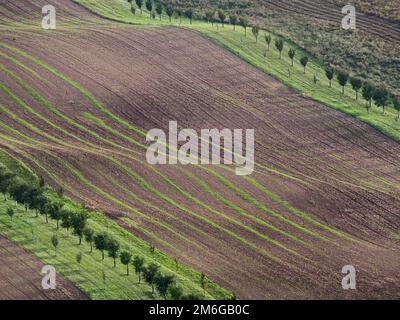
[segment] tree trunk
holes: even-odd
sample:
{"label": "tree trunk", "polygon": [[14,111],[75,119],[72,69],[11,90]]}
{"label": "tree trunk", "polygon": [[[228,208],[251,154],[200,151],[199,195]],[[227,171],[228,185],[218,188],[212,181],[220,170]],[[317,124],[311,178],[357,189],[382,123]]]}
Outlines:
{"label": "tree trunk", "polygon": [[91,241],[90,243],[90,253],[94,252],[93,251],[93,245]]}
{"label": "tree trunk", "polygon": [[138,272],[139,283],[141,283],[141,272]]}
{"label": "tree trunk", "polygon": [[331,89],[331,80],[329,80],[329,86]]}
{"label": "tree trunk", "polygon": [[126,267],[127,267],[127,276],[129,276],[129,262]]}
{"label": "tree trunk", "polygon": [[152,286],[152,294],[154,294],[154,284],[150,285]]}
{"label": "tree trunk", "polygon": [[56,229],[59,230],[59,220],[57,220],[56,223],[57,226]]}
{"label": "tree trunk", "polygon": [[356,91],[356,99],[358,102],[358,91]]}
{"label": "tree trunk", "polygon": [[113,257],[114,267],[116,267],[116,259],[117,258]]}
{"label": "tree trunk", "polygon": [[102,260],[104,260],[104,251],[102,251]]}
{"label": "tree trunk", "polygon": [[46,225],[48,222],[48,216],[49,215],[45,214]]}

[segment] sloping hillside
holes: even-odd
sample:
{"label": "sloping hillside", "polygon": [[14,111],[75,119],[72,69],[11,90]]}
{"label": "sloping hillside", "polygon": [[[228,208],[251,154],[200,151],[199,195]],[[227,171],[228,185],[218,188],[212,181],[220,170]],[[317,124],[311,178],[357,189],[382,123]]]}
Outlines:
{"label": "sloping hillside", "polygon": [[[197,269],[243,298],[314,298],[399,297],[399,258],[395,236],[399,231],[400,145],[363,123],[304,98],[196,33],[178,28],[145,28],[103,22],[101,28],[90,24],[48,32],[33,28],[6,26],[0,37],[0,146],[42,175],[54,186],[62,186],[71,197],[105,211],[107,215],[135,234]],[[249,177],[238,177],[226,166],[151,166],[146,161],[145,133],[152,128],[168,129],[169,120],[176,120],[181,128],[240,128],[256,130],[256,171]],[[349,292],[341,288],[342,266],[353,264],[358,271],[358,290]],[[70,0],[48,1],[62,8],[65,20],[76,12]],[[18,12],[11,1],[2,1],[8,12]],[[40,6],[40,1],[26,1],[30,5]],[[93,21],[98,18],[81,9]]]}
{"label": "sloping hillside", "polygon": [[42,287],[42,279],[44,275],[41,274],[43,264],[25,251],[0,235],[0,259],[1,263],[0,272],[0,281],[1,285],[0,300],[51,300],[86,299],[85,295],[80,292],[74,285],[59,276],[56,278],[57,284],[56,290],[44,290]]}

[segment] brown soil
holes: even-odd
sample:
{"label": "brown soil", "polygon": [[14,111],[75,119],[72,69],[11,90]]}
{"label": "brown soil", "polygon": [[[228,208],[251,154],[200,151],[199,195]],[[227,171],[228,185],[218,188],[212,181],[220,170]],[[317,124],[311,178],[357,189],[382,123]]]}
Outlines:
{"label": "brown soil", "polygon": [[[2,127],[0,146],[43,175],[53,186],[62,184],[70,196],[103,210],[131,231],[233,291],[241,298],[400,298],[399,270],[400,264],[399,247],[394,236],[399,233],[400,221],[400,145],[359,121],[304,98],[221,48],[192,32],[175,28],[149,28],[124,27],[110,23],[108,27],[82,26],[80,30],[51,32],[31,31],[4,31],[0,40],[24,51],[58,70],[84,87],[114,115],[145,131],[156,127],[167,130],[168,120],[176,120],[181,128],[256,128],[256,162],[261,165],[251,177],[266,189],[282,198],[285,202],[272,198],[247,180],[219,167],[208,166],[248,195],[236,191],[204,168],[189,166],[148,166],[144,150],[133,143],[132,139],[145,143],[142,136],[103,113],[77,89],[39,65],[5,48],[1,52],[19,61],[39,74],[41,79],[7,59],[0,56],[1,63],[77,124],[93,131],[95,135],[62,119],[42,106],[7,72],[0,72],[0,81],[43,118],[25,110],[6,94],[0,95],[0,104],[42,130],[37,132],[0,112],[0,121],[26,135],[22,137]],[[345,291],[341,288],[342,266],[352,264],[358,271],[358,290]],[[320,222],[345,233],[357,241],[342,238],[313,223],[292,208],[301,210]],[[88,120],[84,113],[91,113],[113,129],[107,130]],[[129,227],[120,217],[130,217],[140,228]],[[63,0],[57,3],[68,9],[71,1]]]}
{"label": "brown soil", "polygon": [[0,237],[0,259],[1,263],[0,272],[0,300],[53,300],[88,299],[85,295],[71,283],[67,281],[58,275],[56,277],[56,290],[44,290],[42,287],[42,280],[43,276],[41,272],[43,264],[18,246],[1,236]]}

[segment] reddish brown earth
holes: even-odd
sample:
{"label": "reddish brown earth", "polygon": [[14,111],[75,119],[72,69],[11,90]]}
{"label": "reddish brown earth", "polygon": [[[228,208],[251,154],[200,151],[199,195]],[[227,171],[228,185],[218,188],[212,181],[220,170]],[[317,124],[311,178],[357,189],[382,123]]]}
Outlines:
{"label": "reddish brown earth", "polygon": [[23,300],[27,299],[34,300],[54,300],[87,299],[85,295],[72,284],[59,276],[56,277],[56,283],[57,285],[55,290],[44,290],[42,287],[42,280],[43,276],[41,272],[43,264],[18,246],[1,236],[0,237],[0,259],[1,263],[0,270],[0,300]]}
{"label": "reddish brown earth", "polygon": [[[298,95],[270,77],[195,33],[175,28],[143,28],[110,24],[100,27],[85,25],[70,31],[61,29],[54,32],[4,28],[0,37],[1,84],[14,94],[1,90],[0,103],[4,110],[0,115],[0,146],[43,176],[54,186],[62,185],[70,196],[100,209],[134,233],[233,291],[241,298],[400,298],[400,262],[398,237],[400,225],[400,145],[363,123]],[[154,128],[167,129],[169,120],[176,120],[181,128],[232,128],[255,129],[257,167],[250,180],[233,174],[224,167],[151,166],[146,163],[145,150],[134,143],[146,141],[132,126],[145,131]],[[357,290],[345,291],[341,288],[342,266],[351,264],[357,268]],[[70,0],[55,1],[69,15]],[[111,130],[88,119],[88,113],[104,122]],[[84,9],[72,10],[90,19],[94,19]],[[1,43],[21,50],[38,60],[33,60]],[[65,78],[60,78],[39,61],[57,70]],[[48,102],[39,101],[32,89]],[[59,115],[48,110],[53,105]],[[102,111],[100,104],[113,114]],[[24,118],[34,128],[19,120]],[[14,1],[3,1],[8,7]],[[67,80],[71,79],[86,91]]]}

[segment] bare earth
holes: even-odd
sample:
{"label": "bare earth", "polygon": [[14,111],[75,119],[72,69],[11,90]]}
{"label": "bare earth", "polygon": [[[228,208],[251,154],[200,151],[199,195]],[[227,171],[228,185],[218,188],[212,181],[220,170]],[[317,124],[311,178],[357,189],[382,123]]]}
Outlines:
{"label": "bare earth", "polygon": [[54,300],[87,299],[85,295],[71,283],[59,276],[56,277],[56,283],[57,285],[55,290],[44,290],[42,287],[42,280],[43,276],[41,272],[43,264],[18,246],[0,236],[0,260],[1,264],[0,271],[0,300],[23,300],[27,299],[34,300]]}
{"label": "bare earth", "polygon": [[[10,91],[0,91],[0,125],[0,147],[24,162],[54,185],[62,185],[71,197],[101,209],[127,229],[235,292],[240,298],[261,299],[292,298],[400,298],[400,257],[397,239],[400,225],[400,145],[363,123],[298,95],[270,77],[195,33],[175,28],[143,28],[110,23],[98,27],[88,24],[76,29],[45,32],[38,30],[2,30],[0,38],[0,80]],[[167,128],[169,120],[176,120],[181,128],[256,128],[256,170],[249,179],[236,176],[225,167],[151,166],[146,163],[143,137],[136,129]],[[357,290],[345,291],[341,288],[342,266],[351,264],[357,268]],[[74,7],[69,0],[53,1],[64,10],[67,21],[70,13],[85,20],[96,19],[85,10]],[[10,1],[2,1],[8,11],[17,10]],[[37,61],[2,44],[23,50]]]}

